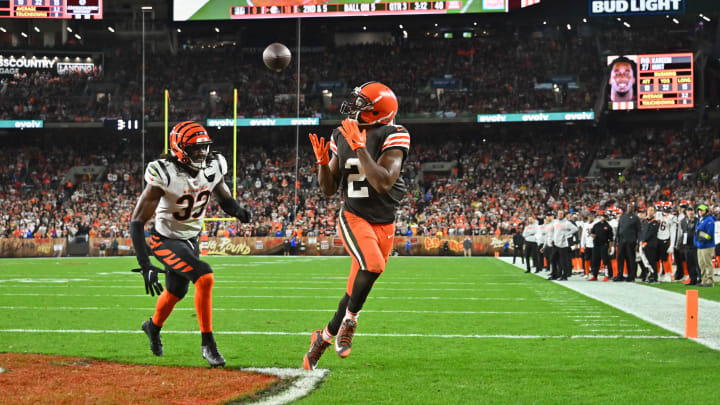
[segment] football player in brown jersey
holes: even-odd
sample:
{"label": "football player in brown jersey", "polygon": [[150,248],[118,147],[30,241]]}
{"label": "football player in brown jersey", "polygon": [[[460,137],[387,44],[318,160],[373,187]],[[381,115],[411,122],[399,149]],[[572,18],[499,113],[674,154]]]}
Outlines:
{"label": "football player in brown jersey", "polygon": [[404,127],[393,124],[398,107],[397,98],[390,88],[378,82],[369,82],[355,88],[348,99],[342,104],[340,112],[348,116],[333,132],[329,141],[310,133],[318,167],[318,180],[323,193],[327,196],[333,196],[341,187],[343,204],[338,213],[337,229],[352,260],[351,268],[344,295],[340,301],[336,313],[323,330],[315,330],[312,334],[310,347],[304,358],[303,365],[306,370],[314,369],[325,349],[331,345],[334,337],[336,353],[343,359],[350,354],[353,336],[356,328],[358,315],[374,283],[384,270],[393,245],[395,213],[405,190],[405,185],[400,174],[410,146],[410,135]]}

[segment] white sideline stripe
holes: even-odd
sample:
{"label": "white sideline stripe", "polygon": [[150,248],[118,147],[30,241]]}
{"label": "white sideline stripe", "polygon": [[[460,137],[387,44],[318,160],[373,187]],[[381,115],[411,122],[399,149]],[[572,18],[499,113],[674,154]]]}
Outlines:
{"label": "white sideline stripe", "polygon": [[[488,314],[499,314],[503,315],[516,314],[558,314],[567,315],[563,312],[529,311],[441,311],[419,310],[363,310],[362,313],[403,313],[426,314],[461,314],[465,315]],[[110,310],[114,311],[121,310],[125,311],[129,310],[148,311],[152,311],[153,307],[125,307],[121,308],[117,307],[52,307],[30,306],[0,306],[0,309],[15,310],[86,310],[90,311],[95,310]],[[335,309],[296,309],[274,308],[213,308],[213,311],[233,311],[240,312],[244,311],[257,312],[335,312]],[[172,311],[195,311],[195,308],[176,308]],[[583,320],[575,319],[576,322],[583,322]]]}
{"label": "white sideline stripe", "polygon": [[[387,300],[442,300],[461,301],[465,300],[470,301],[525,301],[525,298],[501,298],[473,297],[373,297],[374,300],[382,299]],[[0,296],[39,296],[48,297],[52,296],[65,297],[145,297],[148,295],[146,294],[56,294],[24,293],[0,293]],[[213,298],[277,298],[300,299],[337,299],[338,295],[328,296],[280,296],[276,295],[272,296],[248,295],[215,295],[214,293]]]}
{"label": "white sideline stripe", "polygon": [[253,402],[254,405],[279,405],[293,402],[305,396],[311,391],[329,374],[329,370],[325,369],[317,369],[310,371],[302,369],[282,368],[242,368],[241,371],[246,371],[277,376],[281,378],[294,378],[296,379],[289,388],[279,393],[258,402]]}
{"label": "white sideline stripe", "polygon": [[[578,277],[574,277],[567,281],[554,282],[578,293],[598,301],[676,334],[684,338],[685,332],[685,295],[637,283],[604,283],[590,282]],[[689,339],[715,350],[720,350],[720,302],[703,299],[698,300],[698,339]],[[508,260],[500,257],[501,261],[511,264]],[[543,277],[543,275],[532,273],[537,276]]]}
{"label": "white sideline stripe", "polygon": [[[503,334],[487,335],[471,334],[467,335],[457,334],[417,334],[411,333],[405,334],[383,333],[356,333],[355,336],[374,337],[386,337],[405,338],[409,337],[432,338],[442,338],[493,339],[584,339],[601,339],[616,338],[639,339],[681,339],[681,336],[671,335],[667,336],[661,335],[548,335],[511,335]],[[50,330],[34,329],[0,329],[0,333],[36,333],[81,334],[144,334],[143,330],[93,330],[71,329]],[[216,331],[212,332],[217,335],[253,335],[276,336],[306,336],[310,332],[287,332],[265,331]],[[177,331],[163,330],[162,334],[177,334],[181,335],[198,334],[198,331]]]}

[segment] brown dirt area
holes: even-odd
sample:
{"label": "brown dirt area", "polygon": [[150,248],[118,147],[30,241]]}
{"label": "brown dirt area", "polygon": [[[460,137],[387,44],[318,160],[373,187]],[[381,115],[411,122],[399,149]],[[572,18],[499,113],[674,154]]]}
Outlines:
{"label": "brown dirt area", "polygon": [[0,374],[0,402],[4,404],[35,404],[42,403],[65,404],[209,404],[223,403],[270,389],[279,381],[278,377],[230,369],[218,369],[121,364],[90,359],[33,354],[0,353],[0,368],[5,369]]}

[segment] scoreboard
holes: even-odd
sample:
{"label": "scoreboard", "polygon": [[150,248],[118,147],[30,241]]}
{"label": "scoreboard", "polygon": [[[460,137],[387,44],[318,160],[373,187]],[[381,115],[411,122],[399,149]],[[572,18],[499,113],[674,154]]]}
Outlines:
{"label": "scoreboard", "polygon": [[656,109],[689,108],[694,107],[694,99],[693,84],[694,80],[693,65],[693,53],[680,53],[678,54],[658,54],[638,55],[638,109]]}
{"label": "scoreboard", "polygon": [[173,21],[182,21],[260,19],[318,17],[341,17],[389,15],[492,13],[508,13],[511,7],[510,2],[518,3],[516,6],[523,7],[539,3],[539,0],[399,0],[191,0],[173,0]]}
{"label": "scoreboard", "polygon": [[102,0],[0,0],[0,18],[60,19],[102,19],[103,13]]}
{"label": "scoreboard", "polygon": [[321,4],[262,6],[235,6],[230,9],[230,19],[301,17],[321,16],[325,17],[359,15],[421,14],[442,14],[453,11],[460,12],[463,7],[463,0],[453,0],[449,1],[437,1],[381,2]]}
{"label": "scoreboard", "polygon": [[608,109],[615,110],[684,109],[694,108],[694,55],[690,52],[682,53],[662,53],[607,56],[607,61],[609,69],[608,94]]}

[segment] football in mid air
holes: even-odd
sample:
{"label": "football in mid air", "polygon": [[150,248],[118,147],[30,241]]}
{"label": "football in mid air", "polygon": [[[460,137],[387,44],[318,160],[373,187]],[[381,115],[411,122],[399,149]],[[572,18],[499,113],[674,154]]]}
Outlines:
{"label": "football in mid air", "polygon": [[263,52],[263,62],[268,68],[274,71],[279,72],[288,66],[291,60],[291,52],[286,46],[277,42],[267,46]]}

